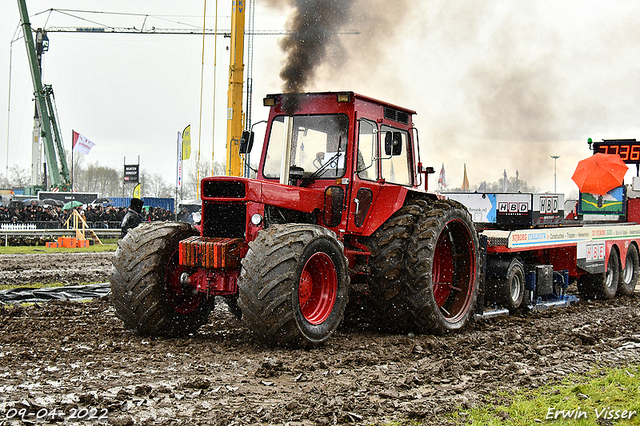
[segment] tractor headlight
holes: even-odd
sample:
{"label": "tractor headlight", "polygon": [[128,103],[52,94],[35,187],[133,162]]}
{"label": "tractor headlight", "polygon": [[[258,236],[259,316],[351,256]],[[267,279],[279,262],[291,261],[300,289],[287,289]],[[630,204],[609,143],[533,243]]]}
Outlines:
{"label": "tractor headlight", "polygon": [[192,218],[195,224],[199,224],[201,221],[201,212],[199,211],[197,212],[192,213]]}
{"label": "tractor headlight", "polygon": [[251,216],[251,223],[256,226],[259,226],[263,221],[263,216],[257,213]]}

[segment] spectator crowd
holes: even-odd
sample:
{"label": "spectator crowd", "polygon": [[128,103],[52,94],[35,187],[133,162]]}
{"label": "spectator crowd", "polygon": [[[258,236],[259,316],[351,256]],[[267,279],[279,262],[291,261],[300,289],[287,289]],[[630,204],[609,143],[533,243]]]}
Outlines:
{"label": "spectator crowd", "polygon": [[[93,205],[79,206],[74,209],[63,210],[61,206],[33,205],[18,206],[15,204],[9,207],[0,206],[0,223],[11,223],[15,224],[26,223],[35,223],[38,228],[64,228],[69,218],[74,210],[80,214],[90,228],[119,228],[127,209],[111,206]],[[173,212],[160,207],[149,207],[142,211],[142,221],[149,221],[176,220]]]}

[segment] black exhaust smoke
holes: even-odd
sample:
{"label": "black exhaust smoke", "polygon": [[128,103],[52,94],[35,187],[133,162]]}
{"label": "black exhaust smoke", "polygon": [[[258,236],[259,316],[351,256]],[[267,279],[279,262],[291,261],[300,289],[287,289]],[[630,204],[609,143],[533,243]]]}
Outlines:
{"label": "black exhaust smoke", "polygon": [[[307,84],[314,79],[317,67],[326,59],[328,48],[335,40],[336,34],[344,24],[350,20],[350,12],[354,0],[289,0],[288,5],[293,7],[294,11],[287,24],[287,29],[293,33],[281,40],[281,48],[287,55],[284,67],[279,75],[283,80],[283,92],[293,94],[303,92]],[[297,107],[297,96],[288,96],[285,100],[285,112],[294,113]],[[282,0],[271,0],[272,3],[283,4]]]}

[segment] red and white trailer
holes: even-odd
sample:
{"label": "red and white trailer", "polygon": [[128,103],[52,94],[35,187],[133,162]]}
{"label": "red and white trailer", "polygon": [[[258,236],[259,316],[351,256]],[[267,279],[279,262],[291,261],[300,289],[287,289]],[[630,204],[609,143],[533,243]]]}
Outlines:
{"label": "red and white trailer", "polygon": [[569,304],[577,300],[576,296],[568,295],[566,291],[570,283],[576,280],[580,296],[589,299],[610,299],[616,296],[632,294],[635,289],[640,271],[639,251],[640,239],[640,225],[633,223],[609,223],[605,224],[583,224],[579,226],[561,226],[506,230],[496,229],[485,229],[480,232],[480,240],[486,242],[485,296],[490,305],[495,304],[512,312],[525,305],[530,307]]}

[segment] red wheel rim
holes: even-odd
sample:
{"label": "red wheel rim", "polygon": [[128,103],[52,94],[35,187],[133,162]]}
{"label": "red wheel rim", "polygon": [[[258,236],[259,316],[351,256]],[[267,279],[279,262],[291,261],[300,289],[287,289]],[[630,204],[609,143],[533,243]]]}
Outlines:
{"label": "red wheel rim", "polygon": [[458,320],[465,315],[470,307],[475,284],[475,249],[473,245],[473,241],[468,229],[462,221],[454,220],[447,224],[440,235],[437,242],[432,270],[433,290],[435,301],[441,313],[445,319],[454,322]]}
{"label": "red wheel rim", "polygon": [[336,301],[338,282],[335,266],[330,257],[325,253],[320,252],[312,255],[305,264],[300,277],[298,289],[298,295],[300,308],[303,316],[309,323],[315,325],[320,324],[328,318],[332,311]]}
{"label": "red wheel rim", "polygon": [[180,278],[184,272],[189,272],[189,268],[179,265],[178,258],[178,251],[176,250],[173,254],[165,269],[166,294],[169,302],[176,312],[183,314],[189,314],[197,309],[204,295],[204,294],[197,291],[194,287],[189,284],[182,284]]}

